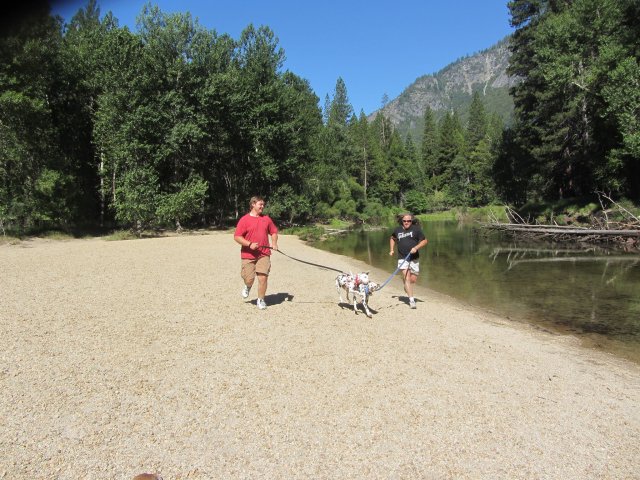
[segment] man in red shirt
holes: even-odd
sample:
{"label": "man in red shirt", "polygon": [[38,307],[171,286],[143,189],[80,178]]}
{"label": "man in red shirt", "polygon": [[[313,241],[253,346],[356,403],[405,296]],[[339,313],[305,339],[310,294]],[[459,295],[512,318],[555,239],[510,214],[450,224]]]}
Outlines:
{"label": "man in red shirt", "polygon": [[[253,196],[250,201],[250,212],[239,219],[234,235],[234,240],[241,245],[241,260],[242,264],[241,275],[245,284],[241,294],[243,298],[247,298],[256,277],[258,278],[258,294],[257,305],[260,310],[267,308],[264,299],[267,288],[267,282],[271,264],[270,260],[271,250],[278,250],[278,230],[271,218],[263,213],[265,202],[262,196]],[[264,248],[269,246],[269,235],[271,239],[271,248]]]}

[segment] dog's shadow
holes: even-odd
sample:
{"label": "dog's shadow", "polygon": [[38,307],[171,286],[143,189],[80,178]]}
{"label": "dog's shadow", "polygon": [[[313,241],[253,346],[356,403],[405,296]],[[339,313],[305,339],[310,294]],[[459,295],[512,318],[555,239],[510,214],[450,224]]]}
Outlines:
{"label": "dog's shadow", "polygon": [[293,301],[294,296],[292,294],[281,292],[278,293],[265,295],[265,302],[269,305],[277,305],[281,304],[286,301],[290,302]]}
{"label": "dog's shadow", "polygon": [[[349,310],[353,313],[353,303],[339,302],[338,305],[341,309],[345,309]],[[360,303],[357,304],[358,313],[362,313],[366,315],[366,312]],[[369,309],[372,314],[377,314],[378,312],[369,305]]]}

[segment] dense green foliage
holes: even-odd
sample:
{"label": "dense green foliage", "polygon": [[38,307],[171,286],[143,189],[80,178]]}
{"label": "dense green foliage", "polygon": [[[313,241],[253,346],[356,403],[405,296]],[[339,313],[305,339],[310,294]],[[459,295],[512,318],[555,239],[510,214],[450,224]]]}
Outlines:
{"label": "dense green foliage", "polygon": [[509,4],[513,24],[517,29],[513,37],[510,73],[523,79],[513,90],[515,106],[515,125],[507,134],[496,169],[500,193],[508,201],[519,203],[529,200],[552,199],[590,195],[596,190],[608,191],[617,196],[640,197],[640,153],[638,149],[640,134],[640,67],[639,63],[640,5],[636,0],[511,0]]}
{"label": "dense green foliage", "polygon": [[283,69],[284,53],[270,28],[248,25],[237,40],[203,27],[188,14],[167,14],[148,4],[139,15],[136,33],[121,27],[110,13],[102,17],[95,0],[91,0],[67,25],[38,9],[0,35],[0,231],[22,232],[37,229],[88,227],[127,227],[139,233],[144,229],[220,225],[232,222],[247,209],[248,198],[256,194],[267,196],[269,213],[288,225],[335,218],[365,223],[380,223],[403,209],[423,214],[453,207],[477,207],[501,200],[520,204],[532,199],[590,193],[597,188],[637,199],[640,150],[638,38],[638,6],[631,0],[539,2],[510,1],[514,26],[512,72],[524,80],[513,91],[516,104],[516,124],[505,132],[499,114],[487,110],[485,99],[475,91],[463,121],[455,110],[437,116],[428,108],[423,118],[421,140],[404,135],[381,113],[371,121],[352,110],[344,80],[338,78],[333,96],[325,98],[323,109],[307,81]]}

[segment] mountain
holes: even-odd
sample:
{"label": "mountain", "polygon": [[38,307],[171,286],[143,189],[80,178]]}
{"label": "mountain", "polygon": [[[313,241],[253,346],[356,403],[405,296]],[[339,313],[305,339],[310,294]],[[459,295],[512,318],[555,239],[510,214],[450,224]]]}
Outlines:
{"label": "mountain", "polygon": [[434,74],[421,76],[398,96],[383,107],[369,116],[369,120],[373,120],[378,113],[382,111],[400,131],[403,136],[410,132],[415,140],[420,140],[422,133],[424,112],[428,104],[439,119],[445,111],[457,110],[462,122],[466,121],[473,92],[477,90],[481,93],[487,112],[494,112],[501,116],[506,124],[512,123],[513,101],[509,94],[509,90],[517,80],[509,77],[506,72],[510,56],[508,36],[495,45],[483,51],[456,61]]}

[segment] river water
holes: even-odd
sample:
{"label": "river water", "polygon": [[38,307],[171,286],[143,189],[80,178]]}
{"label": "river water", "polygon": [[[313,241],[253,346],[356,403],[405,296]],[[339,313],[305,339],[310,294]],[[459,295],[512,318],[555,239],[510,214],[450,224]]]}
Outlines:
{"label": "river water", "polygon": [[[429,241],[427,247],[421,251],[419,284],[515,321],[528,322],[550,331],[578,336],[588,345],[640,363],[640,255],[593,247],[573,247],[565,245],[518,242],[496,232],[490,233],[476,226],[451,222],[430,222],[422,226]],[[389,236],[393,227],[376,231],[356,231],[315,243],[316,247],[361,260],[392,273],[396,267],[396,259],[389,256]],[[400,287],[400,276],[394,280]]]}

